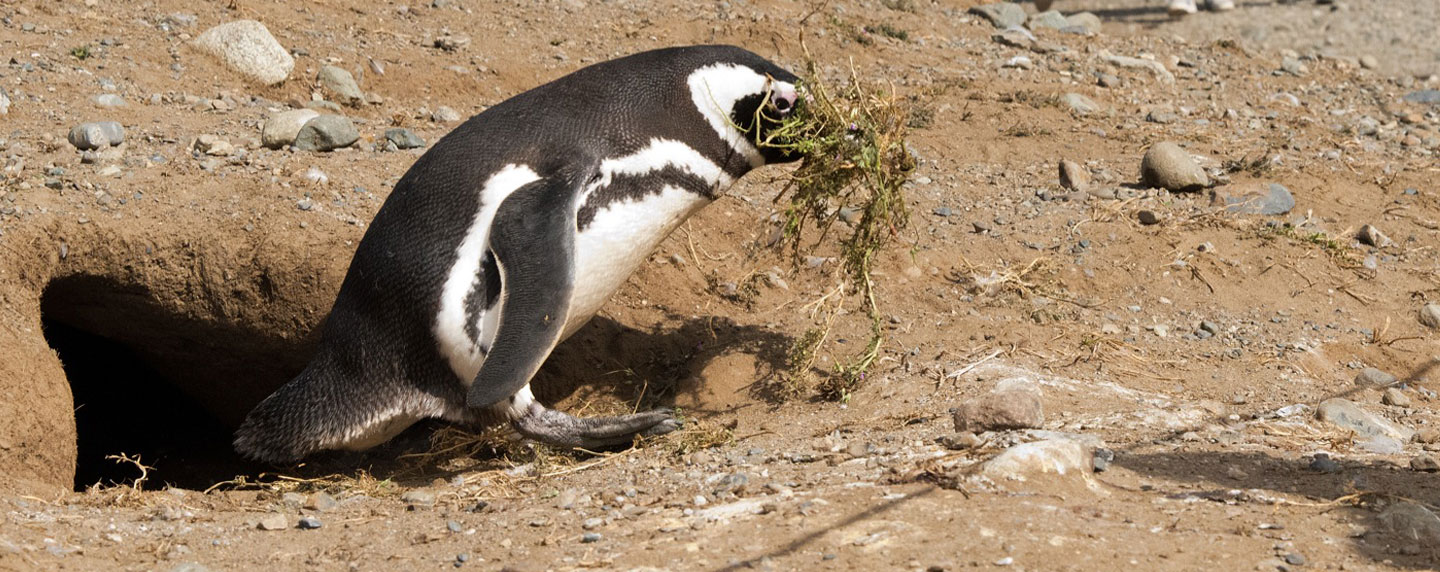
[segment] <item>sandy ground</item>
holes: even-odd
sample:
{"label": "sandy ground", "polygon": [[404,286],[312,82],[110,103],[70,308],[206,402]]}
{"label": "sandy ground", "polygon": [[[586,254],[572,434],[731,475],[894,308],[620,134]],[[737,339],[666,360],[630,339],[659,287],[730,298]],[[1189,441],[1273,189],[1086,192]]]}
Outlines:
{"label": "sandy ground", "polygon": [[[0,121],[0,351],[1,569],[704,569],[1353,570],[1430,569],[1440,565],[1440,479],[1435,472],[1440,334],[1418,320],[1423,306],[1440,301],[1440,187],[1436,187],[1440,108],[1403,98],[1437,87],[1436,3],[1382,0],[1325,6],[1244,1],[1238,11],[1168,21],[1157,2],[1058,0],[1057,9],[1098,13],[1105,25],[1097,36],[1040,29],[1034,49],[1003,43],[970,2],[569,2],[544,3],[154,2],[0,2],[0,87],[12,102]],[[324,455],[298,467],[253,466],[230,453],[227,434],[248,408],[301,367],[367,222],[420,151],[384,151],[384,129],[404,126],[432,143],[456,124],[431,119],[441,105],[467,115],[589,63],[658,46],[713,42],[739,44],[795,70],[803,67],[800,31],[811,54],[828,72],[887,80],[926,110],[910,141],[921,161],[908,190],[914,217],[877,277],[889,336],[876,370],[843,402],[775,397],[788,346],[816,322],[804,306],[834,287],[827,267],[795,269],[766,246],[783,167],[755,172],[674,234],[589,325],[559,348],[536,381],[543,400],[585,415],[658,405],[680,405],[688,429],[620,452],[595,455],[457,437],[456,429],[425,423],[371,454]],[[342,109],[362,133],[357,146],[329,154],[260,148],[260,126],[271,113],[327,96],[314,79],[326,63],[352,71],[372,102]],[[188,44],[206,28],[240,18],[261,20],[297,59],[289,81],[270,88],[249,83]],[[1175,194],[1140,184],[1141,155],[1158,141],[1176,141],[1217,181],[1213,189]],[[957,432],[951,410],[995,403],[1038,405],[1043,414],[1028,430]],[[64,137],[75,124],[119,120],[128,132],[120,150],[87,161]],[[1297,202],[1285,215],[1230,214],[1216,200],[1281,183]],[[860,345],[867,324],[842,316],[822,370]],[[1316,417],[1333,397],[1374,418],[1349,429]],[[1388,396],[1353,381],[1368,366],[1397,376]],[[1078,192],[1059,184],[1059,162],[1077,162],[1092,180]],[[220,157],[192,151],[196,137],[213,134],[240,150]],[[138,453],[149,471],[135,489],[138,472],[105,456]],[[125,107],[97,107],[94,95],[121,95]],[[728,285],[754,285],[753,296],[726,296]],[[1363,244],[1365,224],[1386,235]],[[1153,62],[1126,68],[1113,55]]]}

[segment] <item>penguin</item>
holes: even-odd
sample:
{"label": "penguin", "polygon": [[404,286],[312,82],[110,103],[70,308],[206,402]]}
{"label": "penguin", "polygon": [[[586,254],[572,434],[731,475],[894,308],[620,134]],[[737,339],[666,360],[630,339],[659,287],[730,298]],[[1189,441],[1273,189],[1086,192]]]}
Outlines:
{"label": "penguin", "polygon": [[580,418],[544,406],[535,399],[529,382],[558,343],[585,324],[667,236],[688,217],[717,198],[742,175],[763,165],[799,159],[790,152],[756,144],[801,104],[796,75],[741,47],[713,45],[658,49],[595,64],[501,102],[464,122],[420,157],[398,182],[361,239],[310,361],[298,375],[255,406],[235,432],[234,447],[245,457],[278,464],[293,463],[320,450],[363,450],[385,442],[422,418],[472,424],[501,414],[522,437],[564,447],[602,448],[676,430],[680,424],[666,408],[615,417]]}

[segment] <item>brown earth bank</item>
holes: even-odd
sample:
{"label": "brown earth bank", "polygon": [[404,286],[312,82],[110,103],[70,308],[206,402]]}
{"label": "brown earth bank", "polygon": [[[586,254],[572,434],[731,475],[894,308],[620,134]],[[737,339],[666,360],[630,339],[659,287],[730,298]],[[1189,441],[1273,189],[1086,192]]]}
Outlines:
{"label": "brown earth bank", "polygon": [[[1430,569],[1440,564],[1437,379],[1440,331],[1426,325],[1427,305],[1440,302],[1440,108],[1426,101],[1440,85],[1430,29],[1440,5],[1392,0],[1340,4],[1243,2],[1237,11],[1167,20],[1162,4],[1132,0],[1058,0],[1069,21],[1002,32],[968,2],[479,2],[0,2],[0,554],[0,569],[785,569]],[[596,317],[554,353],[535,383],[542,400],[579,415],[679,405],[687,428],[619,452],[561,452],[427,422],[374,452],[321,455],[296,468],[253,465],[233,455],[229,433],[251,406],[303,367],[360,236],[398,178],[424,149],[388,150],[385,130],[400,126],[433,143],[466,116],[587,64],[646,49],[692,43],[736,43],[799,71],[808,52],[827,77],[884,81],[918,106],[910,143],[921,162],[908,188],[912,217],[876,276],[888,338],[877,365],[843,401],[825,401],[781,376],[794,341],[824,321],[814,302],[834,290],[832,245],[798,268],[770,247],[785,167],[757,171],[677,231]],[[351,72],[364,96],[333,110],[358,126],[359,142],[331,153],[262,147],[261,126],[276,113],[337,97],[316,78],[326,64]],[[234,20],[260,20],[296,60],[287,81],[269,87],[247,80],[192,44],[205,29]],[[1141,156],[1161,141],[1176,142],[1211,182],[1201,191],[1171,192],[1142,181]],[[863,345],[869,323],[854,311],[836,320],[818,366],[822,373]],[[119,121],[125,143],[86,155],[66,139],[72,128],[90,121]],[[1225,198],[1271,197],[1271,182],[1285,186],[1295,204],[1277,215],[1231,212]],[[1103,17],[1099,33],[1084,31],[1083,9]]]}

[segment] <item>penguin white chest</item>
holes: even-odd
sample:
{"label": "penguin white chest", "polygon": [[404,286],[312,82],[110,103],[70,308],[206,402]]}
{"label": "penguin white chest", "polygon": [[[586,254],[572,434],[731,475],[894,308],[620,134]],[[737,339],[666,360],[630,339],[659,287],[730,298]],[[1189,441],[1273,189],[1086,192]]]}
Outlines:
{"label": "penguin white chest", "polygon": [[648,193],[637,199],[620,200],[596,211],[592,221],[576,235],[576,261],[571,305],[567,318],[566,333],[571,333],[597,312],[601,307],[645,261],[658,245],[686,219],[697,210],[710,202],[708,198],[666,183],[658,193]]}

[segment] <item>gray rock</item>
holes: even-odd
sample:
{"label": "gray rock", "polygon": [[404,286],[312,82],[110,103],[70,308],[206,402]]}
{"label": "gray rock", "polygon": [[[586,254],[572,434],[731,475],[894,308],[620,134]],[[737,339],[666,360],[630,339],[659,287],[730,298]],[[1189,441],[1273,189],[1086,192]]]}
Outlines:
{"label": "gray rock", "polygon": [[432,491],[421,489],[416,489],[405,492],[400,496],[402,502],[418,506],[433,506],[436,502],[436,494]]}
{"label": "gray rock", "polygon": [[1396,407],[1407,408],[1412,405],[1410,398],[1399,388],[1392,387],[1387,389],[1383,392],[1381,400],[1383,404]]}
{"label": "gray rock", "polygon": [[1398,380],[1396,376],[1373,367],[1365,367],[1354,379],[1354,384],[1359,387],[1366,388],[1381,388],[1388,387],[1396,383]]}
{"label": "gray rock", "polygon": [[1389,532],[1400,538],[1426,546],[1440,546],[1440,517],[1423,506],[1407,501],[1400,501],[1377,516],[1376,520]]}
{"label": "gray rock", "polygon": [[94,96],[90,99],[96,106],[104,108],[115,108],[124,107],[128,105],[124,98],[117,94],[107,93]]}
{"label": "gray rock", "polygon": [[995,27],[1003,29],[1023,25],[1026,21],[1026,14],[1024,9],[1017,4],[1009,2],[1001,2],[971,7],[969,12],[980,16],[991,22]]}
{"label": "gray rock", "polygon": [[1143,69],[1149,71],[1165,84],[1173,84],[1175,80],[1174,75],[1160,63],[1153,60],[1116,55],[1102,49],[1097,54],[1103,61],[1119,67],[1137,69]]}
{"label": "gray rock", "polygon": [[216,26],[204,32],[194,40],[193,45],[201,51],[219,59],[223,64],[250,80],[266,85],[273,85],[283,82],[294,68],[294,60],[262,23],[251,20],[238,20]]}
{"label": "gray rock", "polygon": [[306,530],[318,529],[323,526],[322,522],[317,518],[312,516],[306,516],[300,518],[297,523],[296,528]]}
{"label": "gray rock", "polygon": [[1281,65],[1281,70],[1295,76],[1302,76],[1308,73],[1308,67],[1296,57],[1283,57]]}
{"label": "gray rock", "polygon": [[1440,329],[1440,303],[1432,303],[1424,306],[1420,309],[1418,318],[1420,323],[1430,328]]}
{"label": "gray rock", "polygon": [[1029,50],[1037,50],[1038,39],[1028,30],[1020,27],[1012,27],[992,35],[992,40],[1002,45]]}
{"label": "gray rock", "polygon": [[1069,15],[1067,19],[1070,26],[1082,28],[1090,34],[1099,34],[1102,29],[1102,21],[1098,16],[1090,12],[1083,12]]}
{"label": "gray rock", "polygon": [[1226,211],[1234,214],[1274,216],[1288,213],[1295,207],[1296,201],[1289,189],[1277,183],[1250,182],[1216,189],[1212,196],[1212,206],[1225,206]]}
{"label": "gray rock", "polygon": [[321,67],[317,75],[317,82],[338,102],[352,106],[357,106],[364,102],[364,94],[349,71],[335,66],[326,65]]}
{"label": "gray rock", "polygon": [[1136,213],[1137,220],[1143,225],[1154,225],[1160,223],[1161,219],[1159,215],[1153,211],[1149,210],[1141,210]]}
{"label": "gray rock", "polygon": [[272,115],[266,120],[262,127],[261,142],[267,148],[276,149],[293,144],[298,134],[305,124],[321,114],[313,109],[295,109],[280,112]]}
{"label": "gray rock", "polygon": [[426,141],[408,129],[402,128],[390,128],[383,133],[386,140],[393,144],[399,149],[405,149],[422,148],[427,145]]}
{"label": "gray rock", "polygon": [[1087,169],[1078,163],[1067,160],[1062,160],[1059,164],[1059,181],[1062,187],[1072,191],[1081,192],[1087,192],[1090,186],[1090,175]]}
{"label": "gray rock", "polygon": [[182,563],[170,568],[168,572],[210,572],[210,569],[198,563],[190,562]]}
{"label": "gray rock", "polygon": [[979,472],[995,481],[1024,481],[1048,475],[1078,475],[1083,477],[1093,472],[1094,451],[1091,447],[1077,440],[1063,439],[1050,439],[1017,445],[1007,449],[999,455],[983,463]]}
{"label": "gray rock", "polygon": [[1313,471],[1329,474],[1337,473],[1342,470],[1342,466],[1327,454],[1323,453],[1316,453],[1309,465],[1309,469]]}
{"label": "gray rock", "polygon": [[1151,146],[1142,159],[1141,170],[1142,182],[1148,185],[1176,192],[1197,191],[1209,186],[1210,180],[1206,172],[1195,163],[1188,152],[1175,143],[1166,141]]}
{"label": "gray rock", "polygon": [[1060,101],[1065,107],[1078,115],[1082,116],[1097,112],[1103,109],[1101,105],[1084,95],[1072,92],[1061,95]]}
{"label": "gray rock", "polygon": [[257,526],[259,529],[269,531],[282,530],[288,528],[288,520],[285,515],[276,513],[265,516],[259,522]]}
{"label": "gray rock", "polygon": [[304,508],[321,512],[326,512],[338,508],[339,502],[330,495],[324,492],[317,492],[310,495],[305,501]]}
{"label": "gray rock", "polygon": [[93,150],[121,144],[124,139],[125,130],[120,123],[112,121],[84,123],[73,128],[66,139],[79,150]]}
{"label": "gray rock", "polygon": [[1409,103],[1431,104],[1440,104],[1440,90],[1434,89],[1427,89],[1409,93],[1402,98]]}
{"label": "gray rock", "polygon": [[1033,30],[1044,29],[1060,30],[1069,26],[1070,23],[1065,16],[1058,11],[1054,10],[1050,10],[1030,16],[1027,23],[1027,27]]}
{"label": "gray rock", "polygon": [[305,103],[305,108],[323,112],[330,112],[336,114],[342,113],[342,109],[340,105],[334,102],[325,100],[313,100]]}
{"label": "gray rock", "polygon": [[349,146],[359,139],[358,131],[351,121],[345,117],[334,115],[321,115],[312,119],[303,126],[297,135],[293,144],[295,149],[305,151],[329,151]]}
{"label": "gray rock", "polygon": [[1424,472],[1440,472],[1440,460],[1437,460],[1435,456],[1427,454],[1421,454],[1412,458],[1410,462],[1410,468],[1415,471]]}
{"label": "gray rock", "polygon": [[459,121],[463,118],[456,110],[446,106],[439,106],[432,114],[432,121],[443,123],[449,123]]}
{"label": "gray rock", "polygon": [[1365,224],[1356,232],[1356,239],[1363,244],[1382,248],[1393,244],[1392,240],[1375,226],[1369,224]]}
{"label": "gray rock", "polygon": [[601,534],[593,532],[587,532],[582,535],[582,543],[592,543],[600,541],[603,537]]}
{"label": "gray rock", "polygon": [[[1363,437],[1382,437],[1403,442],[1409,440],[1413,434],[1413,430],[1403,427],[1365,411],[1353,402],[1340,398],[1332,398],[1321,403],[1317,409],[1317,418],[1340,428],[1352,431]],[[1377,445],[1388,445],[1388,443],[1377,443]]]}
{"label": "gray rock", "polygon": [[956,408],[952,416],[954,427],[957,432],[979,432],[995,430],[1038,428],[1044,424],[1044,413],[1040,390],[1032,384],[1012,383],[1003,382],[996,390],[976,400],[964,403]]}

